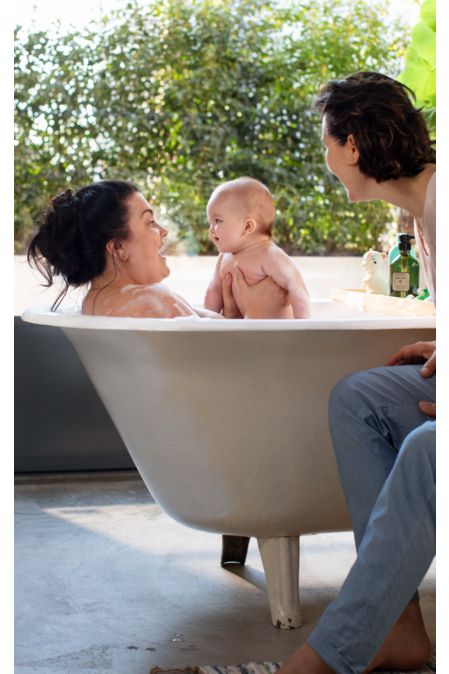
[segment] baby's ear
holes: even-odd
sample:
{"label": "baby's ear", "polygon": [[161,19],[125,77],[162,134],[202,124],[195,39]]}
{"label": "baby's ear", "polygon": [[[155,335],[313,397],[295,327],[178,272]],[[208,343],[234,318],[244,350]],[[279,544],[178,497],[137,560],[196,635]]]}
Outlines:
{"label": "baby's ear", "polygon": [[249,233],[247,234],[253,233],[256,231],[257,227],[255,220],[251,218],[247,218],[245,221],[244,228],[244,233]]}

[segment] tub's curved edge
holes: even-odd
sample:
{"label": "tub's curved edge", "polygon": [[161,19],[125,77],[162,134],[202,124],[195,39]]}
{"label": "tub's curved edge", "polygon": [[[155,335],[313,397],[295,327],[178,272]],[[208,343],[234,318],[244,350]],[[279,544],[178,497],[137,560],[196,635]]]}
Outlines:
{"label": "tub's curved edge", "polygon": [[78,308],[72,307],[63,311],[52,312],[49,308],[33,307],[23,312],[22,319],[28,323],[74,329],[142,331],[159,332],[207,332],[276,331],[321,330],[364,330],[409,329],[417,328],[434,329],[437,324],[434,316],[421,317],[405,316],[398,317],[388,316],[383,317],[366,315],[355,318],[313,318],[301,320],[259,319],[246,320],[234,319],[221,320],[193,317],[183,317],[164,319],[96,316],[81,315]]}

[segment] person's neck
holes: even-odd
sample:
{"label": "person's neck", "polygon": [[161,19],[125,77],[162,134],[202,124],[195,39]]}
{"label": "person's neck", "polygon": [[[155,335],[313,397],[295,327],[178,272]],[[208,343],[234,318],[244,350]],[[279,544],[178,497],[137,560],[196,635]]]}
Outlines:
{"label": "person's neck", "polygon": [[252,238],[247,241],[243,241],[241,245],[238,249],[234,251],[234,254],[243,252],[256,247],[265,243],[265,244],[271,241],[271,238],[267,235],[260,234],[255,237],[257,238]]}
{"label": "person's neck", "polygon": [[110,289],[114,288],[115,289],[124,287],[133,283],[119,267],[115,266],[108,260],[104,272],[96,277],[91,282],[90,291],[101,290],[108,288]]}
{"label": "person's neck", "polygon": [[426,195],[428,184],[435,171],[435,164],[427,164],[421,173],[412,177],[404,177],[393,180],[388,180],[380,183],[372,182],[370,199],[381,199],[409,212],[416,220],[421,219],[423,215]]}

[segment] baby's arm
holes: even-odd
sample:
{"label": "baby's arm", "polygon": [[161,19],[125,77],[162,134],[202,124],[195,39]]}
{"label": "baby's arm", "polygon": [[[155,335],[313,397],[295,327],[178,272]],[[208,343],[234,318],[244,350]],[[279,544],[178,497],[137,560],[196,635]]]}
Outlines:
{"label": "baby's arm", "polygon": [[267,252],[262,262],[263,271],[269,276],[281,287],[288,291],[289,295],[289,300],[293,308],[294,318],[310,318],[310,301],[308,292],[301,274],[299,270],[289,256],[277,246],[273,246]]}
{"label": "baby's arm", "polygon": [[220,275],[221,266],[223,254],[219,254],[213,276],[205,295],[204,304],[205,309],[220,313],[223,308],[223,298],[222,281]]}

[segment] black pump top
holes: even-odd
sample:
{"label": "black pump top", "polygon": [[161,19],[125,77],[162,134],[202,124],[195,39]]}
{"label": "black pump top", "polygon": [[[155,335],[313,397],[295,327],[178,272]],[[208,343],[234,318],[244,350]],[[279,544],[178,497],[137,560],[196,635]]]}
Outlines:
{"label": "black pump top", "polygon": [[399,234],[398,237],[398,243],[399,251],[402,252],[410,251],[411,249],[411,245],[410,241],[416,238],[412,235],[404,234]]}

